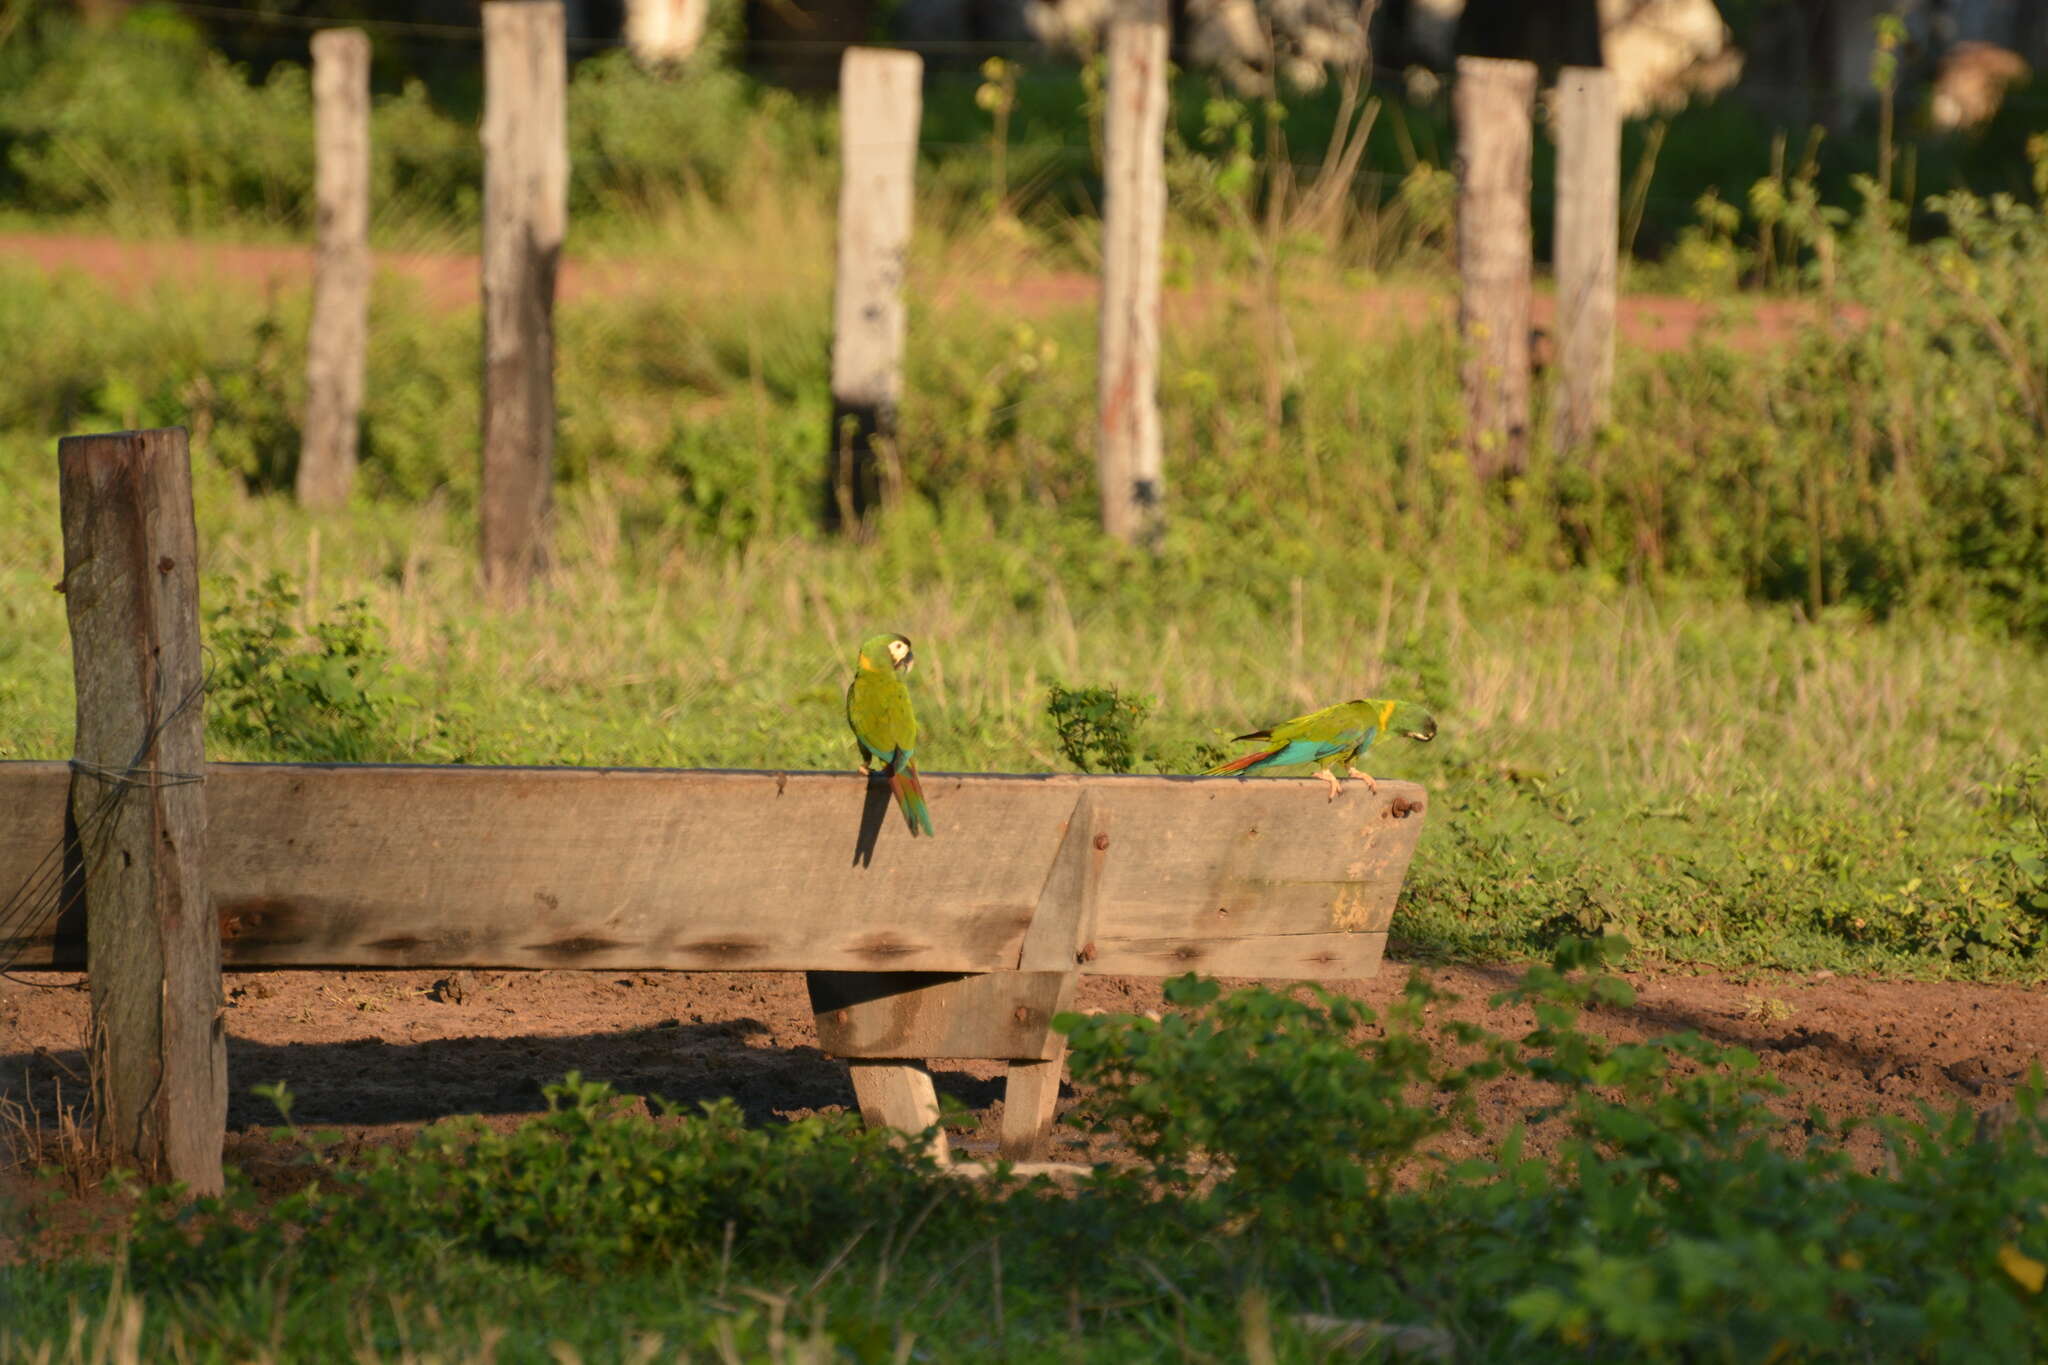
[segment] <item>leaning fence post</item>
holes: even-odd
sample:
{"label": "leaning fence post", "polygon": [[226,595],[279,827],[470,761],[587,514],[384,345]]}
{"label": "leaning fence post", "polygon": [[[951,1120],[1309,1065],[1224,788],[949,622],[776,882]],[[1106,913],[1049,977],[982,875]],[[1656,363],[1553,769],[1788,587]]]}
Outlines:
{"label": "leaning fence post", "polygon": [[1604,68],[1564,68],[1557,86],[1557,149],[1554,262],[1559,345],[1553,443],[1561,452],[1588,443],[1606,418],[1613,371],[1618,255],[1620,172],[1620,127],[1613,74]]}
{"label": "leaning fence post", "polygon": [[317,248],[307,359],[307,405],[295,491],[301,505],[329,510],[347,504],[356,473],[358,422],[363,393],[371,264],[368,240],[370,174],[369,37],[358,29],[337,29],[316,33],[311,40],[315,115]]}
{"label": "leaning fence post", "polygon": [[1460,280],[1459,322],[1463,354],[1461,378],[1468,418],[1468,452],[1475,474],[1483,481],[1527,467],[1530,411],[1531,236],[1530,209],[1531,110],[1536,86],[1536,66],[1527,61],[1460,57],[1454,89],[1459,191],[1457,231]]}
{"label": "leaning fence post", "polygon": [[1130,543],[1154,543],[1163,529],[1163,462],[1157,388],[1160,335],[1161,254],[1166,201],[1164,157],[1169,29],[1166,0],[1117,0],[1108,33],[1104,160],[1103,268],[1098,367],[1098,476],[1102,525],[1107,534]]}
{"label": "leaning fence post", "polygon": [[91,1002],[91,1066],[101,1143],[152,1180],[179,1180],[201,1194],[220,1190],[227,1097],[219,930],[204,882],[203,687],[198,610],[197,548],[186,433],[182,428],[63,438],[58,451],[66,603],[74,658],[76,719],[66,878],[83,878]]}
{"label": "leaning fence post", "polygon": [[904,276],[912,229],[914,175],[921,113],[922,58],[914,53],[850,47],[842,56],[840,82],[841,161],[832,361],[833,420],[830,436],[827,524],[852,529],[880,500],[877,448],[893,442],[905,333]]}
{"label": "leaning fence post", "polygon": [[553,307],[558,264],[565,231],[567,184],[565,27],[561,0],[489,0],[482,8],[485,45],[485,105],[481,133],[484,156],[483,234],[484,374],[481,525],[483,570],[487,586],[503,600],[520,600],[547,563],[555,431]]}

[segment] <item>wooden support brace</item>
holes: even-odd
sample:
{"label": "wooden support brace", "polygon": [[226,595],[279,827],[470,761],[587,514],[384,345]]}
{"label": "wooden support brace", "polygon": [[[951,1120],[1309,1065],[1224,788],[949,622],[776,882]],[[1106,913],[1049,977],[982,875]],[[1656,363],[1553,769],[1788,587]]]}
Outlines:
{"label": "wooden support brace", "polygon": [[910,1136],[932,1130],[930,1153],[941,1165],[949,1162],[949,1145],[943,1129],[937,1128],[940,1112],[935,1087],[929,1069],[923,1062],[851,1060],[849,1070],[863,1119],[869,1128],[891,1128]]}
{"label": "wooden support brace", "polygon": [[848,1059],[865,1120],[915,1133],[937,1120],[936,1095],[925,1061],[932,1058],[1002,1059],[1010,1062],[1000,1153],[1010,1159],[1027,1159],[1042,1150],[1050,1130],[1065,1051],[1064,1039],[1050,1029],[1053,1016],[1070,1007],[1093,929],[1108,841],[1107,811],[1084,792],[1072,813],[1022,943],[1018,970],[966,975],[921,972],[807,973],[807,981],[822,1050]]}
{"label": "wooden support brace", "polygon": [[[1081,962],[1093,955],[1092,942],[1110,834],[1106,809],[1085,793],[1078,801],[1024,941],[1019,966],[1022,973],[1058,971],[1066,977],[1060,1008],[1070,1007]],[[1009,1160],[1029,1160],[1041,1157],[1049,1139],[1064,1065],[1065,1038],[1047,1029],[1045,1056],[1011,1061],[999,1145],[999,1155]]]}

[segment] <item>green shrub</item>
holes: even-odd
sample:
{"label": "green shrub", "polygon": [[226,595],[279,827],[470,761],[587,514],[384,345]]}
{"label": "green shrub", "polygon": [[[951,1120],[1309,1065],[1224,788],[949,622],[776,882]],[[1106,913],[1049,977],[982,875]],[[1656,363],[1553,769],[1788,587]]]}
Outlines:
{"label": "green shrub", "polygon": [[105,214],[127,227],[156,229],[212,226],[239,216],[267,223],[305,222],[312,185],[310,88],[304,68],[281,64],[261,86],[251,86],[242,71],[206,44],[197,26],[167,7],[145,6],[96,33],[62,20],[50,20],[15,42],[28,51],[9,54],[23,80],[11,86],[0,134],[13,192],[24,205],[40,212]]}
{"label": "green shrub", "polygon": [[1134,763],[1134,732],[1153,703],[1148,697],[1123,695],[1116,687],[1069,689],[1055,682],[1048,688],[1045,710],[1064,758],[1080,771],[1130,772]]}
{"label": "green shrub", "polygon": [[[1982,1138],[1969,1111],[1880,1125],[1890,1169],[1871,1172],[1850,1159],[1842,1143],[1857,1128],[1809,1115],[1803,1148],[1785,1142],[1787,1125],[1765,1101],[1782,1090],[1751,1053],[1683,1033],[1617,1046],[1582,1027],[1584,1010],[1633,1004],[1632,989],[1601,969],[1629,949],[1612,938],[1568,941],[1497,1001],[1531,1006],[1537,1027],[1513,1042],[1453,1023],[1424,1034],[1426,1011],[1451,1002],[1416,981],[1377,1031],[1372,1010],[1318,990],[1304,998],[1257,987],[1227,995],[1191,976],[1169,983],[1172,1012],[1159,1022],[1125,1015],[1066,1016],[1076,1077],[1097,1087],[1079,1113],[1125,1136],[1155,1197],[1173,1202],[1173,1225],[1215,1243],[1228,1260],[1305,1285],[1345,1284],[1354,1302],[1402,1305],[1397,1318],[1455,1324],[1458,1335],[1519,1359],[2033,1359],[2048,1343],[2041,1262],[2048,1254],[2048,1123],[2038,1070],[2004,1131]],[[1473,1082],[1509,1069],[1553,1086],[1557,1100],[1527,1117],[1564,1127],[1551,1158],[1531,1156],[1518,1129],[1495,1154],[1432,1165],[1426,1143],[1465,1113],[1461,1097]]]}
{"label": "green shrub", "polygon": [[[56,15],[29,24],[0,55],[11,97],[0,115],[0,190],[17,206],[43,214],[88,214],[130,229],[212,229],[243,222],[307,232],[312,225],[312,107],[306,64],[278,62],[260,84],[206,41],[199,23],[169,8],[144,4],[110,25],[90,27]],[[621,50],[577,62],[568,91],[571,218],[634,217],[689,193],[723,196],[756,175],[816,175],[828,124],[781,91],[762,91],[712,52],[669,72],[644,72]],[[377,96],[372,109],[372,214],[379,233],[406,222],[426,228],[472,227],[479,219],[482,158],[470,111],[439,106],[423,83],[408,78],[396,94]]]}
{"label": "green shrub", "polygon": [[770,1264],[840,1243],[867,1226],[955,1209],[929,1156],[861,1126],[858,1115],[815,1117],[773,1127],[749,1128],[736,1104],[721,1100],[686,1118],[664,1103],[659,1121],[636,1101],[573,1073],[545,1090],[548,1113],[502,1133],[475,1119],[449,1119],[425,1129],[404,1151],[381,1149],[362,1166],[341,1166],[325,1158],[320,1135],[279,1131],[278,1139],[304,1142],[313,1181],[271,1207],[259,1227],[243,1227],[252,1192],[186,1202],[165,1194],[139,1210],[131,1249],[138,1278],[152,1284],[227,1284],[269,1271],[288,1249],[298,1273],[332,1273],[371,1263],[397,1270],[453,1256],[474,1256],[582,1276],[685,1262],[702,1268],[731,1253]]}
{"label": "green shrub", "polygon": [[378,628],[361,600],[344,602],[303,632],[293,622],[302,602],[288,575],[279,572],[208,613],[207,637],[210,659],[207,714],[209,743],[238,756],[284,760],[358,762],[399,757],[394,722],[399,678]]}

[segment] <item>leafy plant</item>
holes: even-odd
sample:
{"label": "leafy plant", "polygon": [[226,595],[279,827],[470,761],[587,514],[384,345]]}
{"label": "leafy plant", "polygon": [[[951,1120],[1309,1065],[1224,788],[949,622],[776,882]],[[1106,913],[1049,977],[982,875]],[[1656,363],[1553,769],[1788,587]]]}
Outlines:
{"label": "leafy plant", "polygon": [[253,1201],[248,1191],[188,1203],[165,1191],[138,1219],[133,1247],[138,1276],[148,1283],[231,1282],[262,1268],[289,1246],[301,1271],[327,1271],[374,1260],[417,1262],[455,1251],[577,1275],[681,1261],[704,1267],[737,1243],[747,1255],[772,1260],[844,1238],[886,1219],[906,1220],[934,1201],[936,1169],[922,1148],[896,1144],[889,1133],[864,1130],[856,1114],[811,1118],[778,1127],[751,1128],[731,1100],[708,1103],[691,1117],[664,1103],[658,1120],[640,1101],[573,1073],[545,1089],[548,1113],[502,1133],[475,1119],[449,1119],[424,1130],[405,1151],[380,1150],[365,1166],[337,1166],[312,1156],[323,1177],[273,1206],[259,1229],[240,1226]]}
{"label": "leafy plant", "polygon": [[[1123,1015],[1061,1015],[1053,1026],[1067,1033],[1075,1082],[1093,1089],[1069,1120],[1118,1135],[1140,1159],[1146,1182],[1177,1197],[1198,1227],[1256,1230],[1261,1258],[1348,1255],[1370,1246],[1384,1225],[1397,1178],[1426,1140],[1471,1116],[1462,1094],[1473,1082],[1500,1072],[1500,1048],[1476,1028],[1453,1023],[1444,1031],[1458,1045],[1480,1045],[1480,1059],[1459,1065],[1444,1061],[1423,1031],[1425,1013],[1444,998],[1418,974],[1383,1016],[1357,1001],[1308,985],[1284,992],[1256,986],[1225,995],[1215,982],[1188,974],[1165,983],[1170,1013],[1160,1020]],[[1454,1097],[1445,1109],[1414,1102],[1418,1092]]]}
{"label": "leafy plant", "polygon": [[399,701],[399,677],[377,626],[361,599],[341,603],[305,631],[293,623],[303,603],[289,576],[280,571],[209,613],[207,634],[211,669],[208,684],[208,741],[245,756],[310,761],[363,761],[396,756],[392,720]]}
{"label": "leafy plant", "polygon": [[1134,732],[1153,703],[1149,697],[1124,695],[1117,687],[1069,689],[1057,683],[1049,686],[1045,708],[1063,756],[1080,771],[1129,772],[1134,764]]}

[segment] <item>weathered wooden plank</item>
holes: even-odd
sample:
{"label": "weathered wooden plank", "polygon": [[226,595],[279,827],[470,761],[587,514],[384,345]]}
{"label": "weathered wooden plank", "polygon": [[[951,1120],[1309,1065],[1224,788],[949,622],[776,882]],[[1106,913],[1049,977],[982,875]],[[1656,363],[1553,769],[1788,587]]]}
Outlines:
{"label": "weathered wooden plank", "polygon": [[[210,764],[207,878],[222,920],[226,960],[234,966],[455,966],[979,972],[1014,970],[1074,805],[1085,789],[1115,829],[1098,896],[1090,971],[1253,973],[1261,961],[1300,975],[1329,952],[1329,975],[1366,975],[1422,825],[1423,792],[1412,784],[1382,781],[1377,797],[1355,782],[1333,803],[1313,780],[925,774],[937,838],[910,840],[894,823],[883,828],[872,867],[852,863],[866,781],[857,774],[517,768]],[[0,888],[18,886],[61,835],[67,771],[61,763],[0,762]],[[80,962],[79,946],[43,928],[24,946],[23,967]],[[1257,946],[1272,935],[1303,940],[1279,951]]]}
{"label": "weathered wooden plank", "polygon": [[1359,932],[1238,937],[1097,940],[1097,955],[1083,970],[1094,975],[1171,976],[1194,970],[1206,975],[1280,979],[1350,980],[1374,977],[1383,958],[1385,931]]}
{"label": "weathered wooden plank", "polygon": [[876,1059],[962,1058],[1036,1061],[1058,1056],[1058,1036],[1050,1032],[1051,1017],[1071,1004],[1073,972],[1026,971],[954,976],[925,973],[810,973],[809,984],[821,1051],[836,1057]]}
{"label": "weathered wooden plank", "polygon": [[1419,837],[1425,794],[1413,784],[1381,781],[1377,795],[1358,782],[1347,782],[1339,799],[1326,802],[1322,786],[1303,779],[1122,779],[1129,784],[1102,789],[1116,823],[1114,850],[1106,868],[1095,938],[1099,956],[1086,970],[1101,971],[1100,954],[1113,944],[1134,939],[1184,938],[1202,940],[1384,929]]}
{"label": "weathered wooden plank", "polygon": [[[207,912],[203,728],[196,536],[185,431],[174,429],[64,438],[58,448],[66,600],[76,681],[75,771],[66,775],[75,846],[66,852],[83,878],[91,980],[91,1068],[100,1143],[153,1181],[184,1181],[197,1193],[219,1192],[227,1094],[219,942]],[[44,801],[44,833],[66,807],[49,792]]]}

